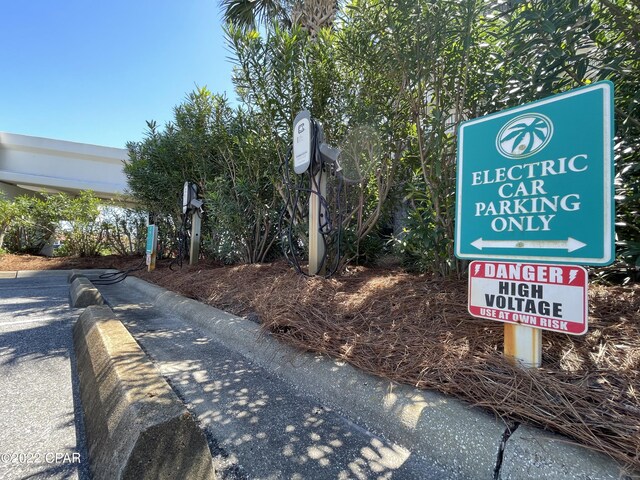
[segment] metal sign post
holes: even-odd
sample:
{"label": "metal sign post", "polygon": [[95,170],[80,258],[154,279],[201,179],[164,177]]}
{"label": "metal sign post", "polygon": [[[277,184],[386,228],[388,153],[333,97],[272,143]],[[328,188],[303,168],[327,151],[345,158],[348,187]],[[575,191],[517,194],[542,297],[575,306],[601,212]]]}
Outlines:
{"label": "metal sign post", "polygon": [[542,356],[542,331],[538,329],[514,324],[504,324],[504,355],[508,358],[515,364],[528,368],[537,368],[541,366]]}
{"label": "metal sign post", "polygon": [[[613,162],[613,84],[606,81],[576,89],[528,104],[462,123],[458,129],[455,253],[459,259],[560,263],[576,265],[609,265],[614,259]],[[555,285],[531,285],[525,280],[477,280],[471,270],[469,310],[473,315],[505,322],[505,355],[527,366],[539,366],[541,358],[541,328],[576,334],[586,333],[586,292],[584,297],[583,318],[571,319],[558,311],[555,316],[532,306],[546,300],[524,297],[531,292],[545,291],[546,296],[566,291],[558,281]],[[490,288],[509,289],[514,285],[516,290],[489,292]],[[480,295],[473,298],[472,279]],[[583,267],[574,267],[574,282],[577,274]],[[508,268],[524,268],[524,262]],[[545,266],[528,263],[533,268]],[[565,281],[569,280],[571,273],[567,271]],[[526,303],[528,310],[518,310]]]}

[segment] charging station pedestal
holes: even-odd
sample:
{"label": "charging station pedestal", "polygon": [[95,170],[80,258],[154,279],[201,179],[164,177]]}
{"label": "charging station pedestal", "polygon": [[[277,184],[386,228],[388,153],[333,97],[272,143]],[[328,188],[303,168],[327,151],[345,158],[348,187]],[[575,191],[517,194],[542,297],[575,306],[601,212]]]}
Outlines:
{"label": "charging station pedestal", "polygon": [[[312,173],[311,178],[309,206],[309,275],[316,275],[323,274],[325,250],[324,240],[320,230],[326,219],[326,213],[320,199],[326,197],[326,175],[322,170],[323,168],[321,164],[315,173]],[[312,135],[313,123],[309,111],[303,110],[296,115],[293,126],[293,154],[294,172],[299,175],[314,167],[312,160]]]}
{"label": "charging station pedestal", "polygon": [[200,246],[201,226],[201,215],[197,211],[191,212],[191,234],[189,256],[189,265],[194,265],[198,262]]}
{"label": "charging station pedestal", "polygon": [[191,230],[189,254],[189,265],[195,265],[198,261],[200,247],[201,225],[201,208],[203,204],[202,200],[198,200],[198,188],[196,184],[189,181],[185,181],[183,189],[183,195],[182,210],[184,215],[183,220],[188,216],[191,222]]}
{"label": "charging station pedestal", "polygon": [[320,198],[326,198],[327,182],[327,175],[320,169],[311,180],[311,194],[309,204],[309,275],[324,275],[324,266],[325,246],[323,237],[320,231],[321,227],[326,221],[326,214]]}

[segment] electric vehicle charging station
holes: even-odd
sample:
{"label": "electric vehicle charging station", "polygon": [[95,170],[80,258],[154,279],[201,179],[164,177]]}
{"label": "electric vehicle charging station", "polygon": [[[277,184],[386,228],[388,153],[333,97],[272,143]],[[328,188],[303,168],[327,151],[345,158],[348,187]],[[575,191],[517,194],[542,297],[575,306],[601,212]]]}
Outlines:
{"label": "electric vehicle charging station", "polygon": [[319,197],[326,198],[326,177],[323,173],[324,166],[321,160],[312,165],[313,141],[312,119],[309,112],[305,109],[296,116],[293,127],[294,135],[293,148],[294,172],[299,175],[310,169],[311,180],[310,184],[309,215],[309,275],[324,274],[323,260],[326,247],[320,233],[321,223],[325,214]]}
{"label": "electric vehicle charging station", "polygon": [[[343,142],[343,148],[337,148],[325,143],[322,125],[310,115],[309,111],[303,110],[296,115],[292,127],[292,143],[285,162],[281,166],[285,204],[280,216],[279,225],[283,253],[298,272],[307,276],[321,275],[329,278],[340,266],[342,250],[342,236],[346,189],[347,185],[361,185],[369,179],[374,165],[380,159],[374,146],[378,135],[369,129],[358,127],[350,129]],[[308,272],[303,271],[297,255],[304,255],[308,251]],[[289,176],[292,169],[297,181]],[[288,227],[283,229],[283,223],[288,223]]]}
{"label": "electric vehicle charging station", "polygon": [[314,147],[322,142],[323,138],[321,127],[313,121],[308,110],[303,110],[295,117],[293,127],[293,154],[294,172],[300,176],[309,170],[310,176],[309,221],[308,241],[309,253],[309,275],[324,275],[325,270],[326,244],[321,232],[326,220],[327,212],[324,200],[327,194],[327,174],[322,157],[314,154]]}
{"label": "electric vehicle charging station", "polygon": [[192,182],[186,181],[183,188],[182,208],[183,216],[183,221],[186,222],[189,218],[191,226],[191,234],[189,254],[189,265],[196,265],[199,255],[201,231],[201,216],[203,201],[198,199],[198,189],[196,184]]}
{"label": "electric vehicle charging station", "polygon": [[293,131],[294,135],[293,146],[293,154],[294,170],[296,174],[303,174],[309,167],[311,162],[312,146],[312,129],[310,113],[305,109],[295,116]]}

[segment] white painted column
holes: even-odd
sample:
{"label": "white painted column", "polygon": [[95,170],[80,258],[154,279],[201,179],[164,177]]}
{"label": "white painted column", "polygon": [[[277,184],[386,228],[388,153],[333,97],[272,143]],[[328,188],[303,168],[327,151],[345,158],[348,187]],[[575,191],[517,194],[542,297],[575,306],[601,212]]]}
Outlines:
{"label": "white painted column", "polygon": [[526,368],[537,368],[541,366],[542,354],[542,330],[517,324],[505,323],[504,328],[504,355],[509,358],[516,364]]}

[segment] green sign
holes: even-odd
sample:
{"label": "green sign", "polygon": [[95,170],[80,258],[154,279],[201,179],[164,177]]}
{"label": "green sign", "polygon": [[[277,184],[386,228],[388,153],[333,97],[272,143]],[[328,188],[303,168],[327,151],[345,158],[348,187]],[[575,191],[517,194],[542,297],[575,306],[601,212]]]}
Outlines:
{"label": "green sign", "polygon": [[147,231],[146,254],[149,255],[153,253],[156,249],[157,235],[157,226],[153,224],[148,226]]}
{"label": "green sign", "polygon": [[493,259],[593,265],[608,265],[614,257],[613,164],[613,83],[600,82],[525,105],[461,123],[458,133],[457,185],[455,247],[456,257],[463,259]]}

